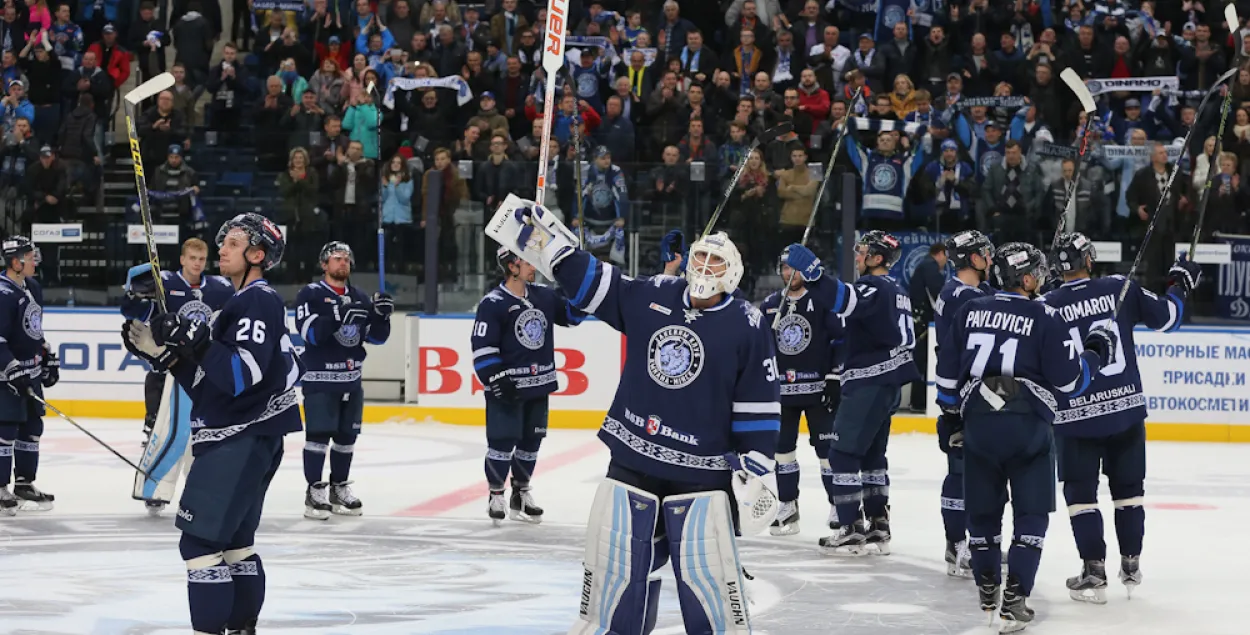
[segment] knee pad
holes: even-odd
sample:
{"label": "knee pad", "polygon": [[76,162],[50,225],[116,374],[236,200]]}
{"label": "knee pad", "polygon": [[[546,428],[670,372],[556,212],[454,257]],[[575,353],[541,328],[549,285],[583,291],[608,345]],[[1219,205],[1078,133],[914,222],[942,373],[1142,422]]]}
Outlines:
{"label": "knee pad", "polygon": [[844,472],[853,472],[857,473],[862,469],[863,457],[850,454],[835,448],[831,450],[828,456],[828,462],[831,468],[835,473]]}
{"label": "knee pad", "polygon": [[1014,533],[1013,546],[1032,548],[1039,551],[1043,549],[1045,536],[1048,528],[1049,516],[1038,514],[1026,514],[1014,518]]}
{"label": "knee pad", "polygon": [[487,443],[489,449],[506,455],[510,458],[514,449],[518,446],[519,440],[515,438],[507,437],[509,438],[488,438]]}
{"label": "knee pad", "polygon": [[37,415],[33,415],[25,422],[21,423],[18,427],[18,438],[37,441],[42,435],[44,431],[44,423],[42,417]]}
{"label": "knee pad", "polygon": [[253,546],[249,546],[233,549],[229,549],[223,552],[223,559],[225,564],[229,566],[232,576],[247,575],[259,575],[259,569],[256,560],[251,559],[255,554]]}
{"label": "knee pad", "polygon": [[13,445],[18,436],[18,426],[15,424],[0,424],[0,457],[12,457]]}
{"label": "knee pad", "polygon": [[219,545],[214,544],[183,532],[179,544],[179,550],[187,568],[188,582],[195,583],[208,583],[227,582],[231,580],[231,568],[225,561],[224,554]]}
{"label": "knee pad", "polygon": [[1129,484],[1117,483],[1110,483],[1110,491],[1116,510],[1143,506],[1144,498],[1144,483],[1138,482]]}
{"label": "knee pad", "polygon": [[1065,481],[1063,485],[1063,492],[1069,516],[1074,517],[1079,515],[1098,511],[1097,498],[1098,481]]}
{"label": "knee pad", "polygon": [[320,454],[325,454],[329,449],[329,445],[331,438],[327,436],[310,436],[306,438],[304,451]]}
{"label": "knee pad", "polygon": [[341,433],[333,436],[333,444],[331,448],[332,451],[346,454],[350,454],[354,452],[354,444],[358,435],[354,434],[343,434]]}
{"label": "knee pad", "polygon": [[[541,445],[544,437],[538,436],[533,437],[526,437],[515,443],[518,454],[523,452],[536,455]],[[535,455],[536,458],[528,460],[537,460]]]}

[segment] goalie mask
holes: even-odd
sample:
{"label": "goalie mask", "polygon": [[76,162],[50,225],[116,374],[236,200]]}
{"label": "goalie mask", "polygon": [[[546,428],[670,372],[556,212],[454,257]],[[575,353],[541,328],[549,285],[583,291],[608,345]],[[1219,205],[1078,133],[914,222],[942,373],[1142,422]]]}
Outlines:
{"label": "goalie mask", "polygon": [[708,299],[720,293],[734,294],[744,274],[744,268],[739,251],[725,232],[718,232],[700,238],[689,247],[690,258],[685,275],[691,298]]}

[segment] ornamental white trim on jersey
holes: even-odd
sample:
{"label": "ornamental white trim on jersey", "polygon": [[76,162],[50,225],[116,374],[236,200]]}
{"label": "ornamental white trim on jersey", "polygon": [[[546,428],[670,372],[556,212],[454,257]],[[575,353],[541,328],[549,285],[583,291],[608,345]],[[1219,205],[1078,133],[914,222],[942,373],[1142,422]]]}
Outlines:
{"label": "ornamental white trim on jersey", "polygon": [[191,444],[208,443],[214,443],[234,436],[244,431],[249,427],[272,418],[293,407],[298,407],[298,397],[296,389],[292,388],[270,398],[264,411],[254,419],[244,423],[218,428],[203,427],[196,430],[191,440]]}
{"label": "ornamental white trim on jersey", "polygon": [[911,350],[903,350],[893,357],[884,361],[862,369],[845,369],[842,374],[842,382],[843,386],[852,381],[866,379],[886,374],[913,362],[913,355]]}
{"label": "ornamental white trim on jersey", "polygon": [[642,438],[633,433],[626,425],[610,416],[606,416],[601,431],[623,443],[631,450],[649,459],[677,467],[715,471],[727,471],[731,468],[724,456],[699,456],[664,446]]}
{"label": "ornamental white trim on jersey", "polygon": [[1054,423],[1056,425],[1091,419],[1140,408],[1146,408],[1146,398],[1144,394],[1136,393],[1108,401],[1089,404],[1080,407],[1058,411],[1055,416]]}
{"label": "ornamental white trim on jersey", "polygon": [[780,395],[785,396],[802,395],[822,393],[827,383],[824,380],[815,382],[806,382],[789,384],[783,383],[780,388]]}
{"label": "ornamental white trim on jersey", "polygon": [[338,383],[351,383],[361,379],[362,375],[360,370],[352,371],[306,371],[301,380],[306,383],[313,382]]}
{"label": "ornamental white trim on jersey", "polygon": [[[1048,390],[1030,379],[1015,377],[1014,380],[1029,389],[1032,394],[1047,407],[1052,414],[1056,413],[1058,409],[1058,405],[1055,396]],[[964,386],[960,393],[960,398],[961,404],[960,408],[961,416],[967,403],[967,398],[973,391],[978,389],[983,383],[981,379],[974,379]]]}
{"label": "ornamental white trim on jersey", "polygon": [[556,371],[552,371],[532,376],[513,376],[511,372],[507,374],[514,377],[515,382],[518,389],[530,388],[542,386],[552,383],[558,382]]}

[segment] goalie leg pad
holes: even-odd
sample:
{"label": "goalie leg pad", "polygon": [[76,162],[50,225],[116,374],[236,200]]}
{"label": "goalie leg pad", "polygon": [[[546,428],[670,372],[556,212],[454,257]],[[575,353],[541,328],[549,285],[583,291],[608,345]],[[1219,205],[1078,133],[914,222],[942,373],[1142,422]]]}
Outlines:
{"label": "goalie leg pad", "polygon": [[587,635],[607,633],[618,635],[645,635],[648,618],[654,621],[654,605],[658,599],[658,583],[653,597],[649,579],[655,559],[653,540],[659,523],[660,501],[655,495],[612,479],[605,479],[598,488],[588,523],[583,585],[578,619],[570,631],[569,635]]}
{"label": "goalie leg pad", "polygon": [[188,394],[177,384],[173,377],[167,375],[164,379],[165,383],[164,398],[157,413],[152,432],[138,466],[149,475],[145,478],[142,472],[136,473],[132,497],[137,500],[151,500],[169,503],[173,498],[182,467],[181,460],[186,452],[191,433],[190,424],[191,401]]}
{"label": "goalie leg pad", "polygon": [[664,521],[670,547],[679,600],[686,632],[693,635],[750,633],[750,621],[742,569],[736,547],[735,530],[728,496],[724,492],[712,491],[666,497],[663,504]]}

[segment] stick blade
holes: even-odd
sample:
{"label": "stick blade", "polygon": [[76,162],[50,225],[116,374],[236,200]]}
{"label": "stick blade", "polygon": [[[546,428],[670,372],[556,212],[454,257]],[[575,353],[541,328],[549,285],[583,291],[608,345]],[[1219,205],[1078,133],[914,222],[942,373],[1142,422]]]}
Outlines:
{"label": "stick blade", "polygon": [[1235,3],[1231,3],[1225,6],[1224,15],[1231,33],[1237,33],[1241,26]]}
{"label": "stick blade", "polygon": [[125,95],[124,99],[133,106],[157,94],[174,86],[175,80],[171,73],[165,72],[145,82]]}
{"label": "stick blade", "polygon": [[1088,115],[1092,114],[1096,109],[1094,99],[1087,86],[1075,70],[1070,67],[1061,72],[1061,78],[1064,82],[1076,96],[1081,103],[1083,111]]}
{"label": "stick blade", "polygon": [[794,131],[793,121],[786,120],[764,131],[759,138],[760,145],[764,145],[780,137]]}

